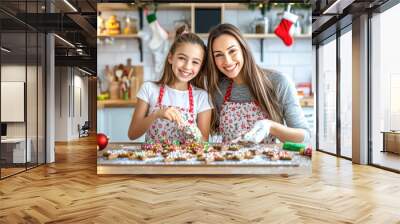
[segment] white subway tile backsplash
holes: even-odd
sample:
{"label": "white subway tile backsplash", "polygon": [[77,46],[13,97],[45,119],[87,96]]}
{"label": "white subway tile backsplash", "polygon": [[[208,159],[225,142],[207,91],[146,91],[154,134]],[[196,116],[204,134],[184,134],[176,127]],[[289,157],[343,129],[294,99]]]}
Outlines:
{"label": "white subway tile backsplash", "polygon": [[[274,69],[281,72],[296,82],[302,82],[311,80],[312,59],[311,55],[312,49],[311,42],[311,38],[301,39],[303,38],[295,38],[294,43],[290,48],[283,44],[282,40],[277,37],[265,39],[263,47],[264,59],[262,63],[260,59],[261,55],[260,39],[247,39],[249,46],[256,61],[261,67]],[[131,58],[134,65],[141,64],[144,66],[144,80],[159,80],[159,75],[154,72],[154,61],[152,53],[148,47],[146,42],[143,42],[143,62],[140,62],[140,58],[138,44],[138,40],[134,39],[115,39],[113,44],[98,44],[98,71],[104,70],[105,65],[116,65],[122,63],[126,63],[126,58]],[[239,27],[243,33],[249,33],[251,24],[255,19],[261,17],[260,10],[238,10],[226,9],[224,16],[225,22],[233,24]],[[190,10],[159,10],[157,13],[158,20],[161,26],[168,31],[172,31],[174,27],[174,21],[185,19],[190,21]],[[128,16],[134,18],[138,18],[138,12],[120,11],[115,12],[103,12],[102,17],[107,18],[115,13],[121,21],[124,16]],[[150,31],[146,20],[143,20],[144,30]],[[270,21],[270,26],[273,26],[274,21]],[[203,41],[207,44],[207,38]]]}
{"label": "white subway tile backsplash", "polygon": [[311,51],[308,53],[300,52],[284,53],[280,54],[280,65],[309,65],[311,68]]}
{"label": "white subway tile backsplash", "polygon": [[251,39],[247,39],[246,41],[252,52],[259,52],[260,50],[260,41],[258,40]]}
{"label": "white subway tile backsplash", "polygon": [[264,52],[264,60],[263,64],[270,67],[279,65],[279,53],[276,53]]}
{"label": "white subway tile backsplash", "polygon": [[306,82],[311,82],[311,66],[296,66],[294,69],[294,74],[293,76],[295,83]]}
{"label": "white subway tile backsplash", "polygon": [[[225,23],[229,23],[234,25],[238,24],[239,17],[238,16],[238,11],[236,10],[225,10],[224,15],[224,21]],[[238,27],[242,30],[244,28],[242,27]]]}
{"label": "white subway tile backsplash", "polygon": [[292,80],[293,80],[293,67],[289,66],[269,66],[267,67],[262,67],[265,68],[275,70],[281,73]]}
{"label": "white subway tile backsplash", "polygon": [[293,45],[289,47],[285,46],[282,40],[277,37],[276,38],[266,39],[264,42],[264,50],[267,51],[272,51],[285,52],[289,52],[293,51]]}
{"label": "white subway tile backsplash", "polygon": [[310,38],[295,38],[293,45],[293,50],[296,51],[312,52],[312,39]]}

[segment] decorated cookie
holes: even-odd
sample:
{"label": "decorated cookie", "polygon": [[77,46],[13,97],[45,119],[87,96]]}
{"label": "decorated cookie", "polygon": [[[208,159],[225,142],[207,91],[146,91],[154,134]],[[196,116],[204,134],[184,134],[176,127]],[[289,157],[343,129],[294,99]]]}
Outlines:
{"label": "decorated cookie", "polygon": [[240,145],[236,144],[231,144],[233,145],[229,145],[228,150],[233,151],[237,151],[242,147]]}
{"label": "decorated cookie", "polygon": [[216,152],[212,154],[214,161],[224,161],[225,160],[224,156],[220,153],[218,152]]}
{"label": "decorated cookie", "polygon": [[251,153],[253,152],[247,151],[244,153],[244,158],[247,159],[253,159],[255,154]]}
{"label": "decorated cookie", "polygon": [[291,160],[292,158],[292,157],[291,153],[290,153],[286,151],[280,151],[279,154],[279,158],[282,160]]}

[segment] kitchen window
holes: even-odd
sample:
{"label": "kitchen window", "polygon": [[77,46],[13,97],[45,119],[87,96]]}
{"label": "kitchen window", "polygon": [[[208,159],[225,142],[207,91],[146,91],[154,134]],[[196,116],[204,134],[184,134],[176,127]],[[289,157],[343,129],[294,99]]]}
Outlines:
{"label": "kitchen window", "polygon": [[349,26],[343,33],[340,37],[340,155],[348,158],[352,158],[352,35],[351,26]]}
{"label": "kitchen window", "polygon": [[336,39],[319,46],[318,51],[318,99],[318,104],[317,102],[319,120],[318,124],[318,149],[329,153],[336,154],[337,143],[336,132],[336,98],[337,94],[336,87]]}
{"label": "kitchen window", "polygon": [[372,149],[371,160],[372,164],[400,171],[400,102],[399,98],[400,94],[400,64],[398,58],[398,54],[400,51],[400,46],[398,43],[398,30],[394,27],[398,27],[398,21],[400,21],[400,4],[397,5],[379,14],[374,15],[371,19],[371,31],[372,35],[371,50],[372,63],[371,80],[371,97],[370,101],[371,107],[371,131]]}

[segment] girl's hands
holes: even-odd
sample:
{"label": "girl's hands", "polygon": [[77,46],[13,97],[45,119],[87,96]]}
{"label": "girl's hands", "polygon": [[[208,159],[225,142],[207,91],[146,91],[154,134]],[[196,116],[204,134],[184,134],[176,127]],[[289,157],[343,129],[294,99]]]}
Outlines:
{"label": "girl's hands", "polygon": [[181,125],[183,122],[182,116],[181,116],[180,112],[172,107],[165,107],[167,108],[163,108],[155,112],[156,113],[156,117],[159,118],[166,119],[175,122],[179,125]]}
{"label": "girl's hands", "polygon": [[200,130],[197,126],[196,124],[190,123],[186,121],[185,121],[182,123],[183,124],[178,126],[181,131],[185,134],[186,138],[186,140],[193,140],[196,142],[202,142],[203,138],[202,134]]}

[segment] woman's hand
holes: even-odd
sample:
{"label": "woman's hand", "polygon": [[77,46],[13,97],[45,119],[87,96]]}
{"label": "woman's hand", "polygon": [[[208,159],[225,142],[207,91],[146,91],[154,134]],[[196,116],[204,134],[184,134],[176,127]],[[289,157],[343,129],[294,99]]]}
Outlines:
{"label": "woman's hand", "polygon": [[252,129],[243,136],[243,140],[246,141],[256,143],[258,144],[259,143],[269,135],[271,127],[272,124],[270,120],[264,119],[266,120],[260,120],[256,122],[255,123]]}
{"label": "woman's hand", "polygon": [[183,121],[182,117],[179,111],[172,107],[165,107],[167,108],[163,108],[155,112],[156,113],[156,117],[159,118],[166,119],[175,122],[179,125],[180,125],[184,122]]}

